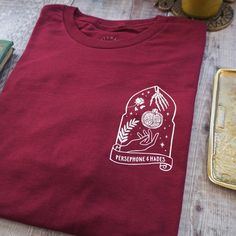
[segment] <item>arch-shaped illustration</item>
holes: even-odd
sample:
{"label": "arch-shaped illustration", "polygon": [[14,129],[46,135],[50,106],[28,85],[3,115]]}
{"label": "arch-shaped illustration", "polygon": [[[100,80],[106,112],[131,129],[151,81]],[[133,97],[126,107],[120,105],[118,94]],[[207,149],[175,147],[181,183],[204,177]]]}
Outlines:
{"label": "arch-shaped illustration", "polygon": [[110,160],[118,164],[127,165],[143,165],[158,164],[161,171],[168,171],[172,169],[173,164],[172,149],[175,127],[174,119],[176,114],[177,107],[175,102],[172,97],[159,87],[158,86],[154,86],[142,90],[134,94],[128,101],[126,105],[125,112],[121,118],[117,136],[115,143],[112,147],[110,154]]}

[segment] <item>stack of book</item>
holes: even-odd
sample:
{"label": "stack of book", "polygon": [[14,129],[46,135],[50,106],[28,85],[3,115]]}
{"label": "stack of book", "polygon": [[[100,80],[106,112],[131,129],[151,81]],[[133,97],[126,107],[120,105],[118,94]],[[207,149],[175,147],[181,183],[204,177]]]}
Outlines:
{"label": "stack of book", "polygon": [[12,41],[4,40],[0,40],[0,73],[3,69],[3,68],[11,57],[13,53],[14,49],[12,46],[13,46],[13,42]]}

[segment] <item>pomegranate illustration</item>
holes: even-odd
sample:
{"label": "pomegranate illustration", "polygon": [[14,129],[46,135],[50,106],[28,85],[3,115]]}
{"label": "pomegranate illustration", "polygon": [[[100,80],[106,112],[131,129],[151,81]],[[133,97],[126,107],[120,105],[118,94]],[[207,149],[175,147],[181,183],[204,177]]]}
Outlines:
{"label": "pomegranate illustration", "polygon": [[163,117],[161,113],[159,113],[157,109],[153,109],[152,111],[147,111],[144,113],[143,114],[141,120],[143,125],[148,128],[153,129],[159,128],[162,124],[163,120]]}

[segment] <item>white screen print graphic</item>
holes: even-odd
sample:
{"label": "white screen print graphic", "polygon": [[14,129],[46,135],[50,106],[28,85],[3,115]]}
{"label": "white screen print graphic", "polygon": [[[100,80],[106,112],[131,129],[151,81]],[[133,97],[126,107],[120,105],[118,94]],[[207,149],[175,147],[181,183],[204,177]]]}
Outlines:
{"label": "white screen print graphic", "polygon": [[144,165],[157,164],[162,171],[168,171],[172,169],[173,165],[172,148],[175,126],[174,120],[176,112],[176,104],[172,97],[159,87],[157,86],[153,86],[140,91],[132,96],[129,100],[126,106],[125,111],[121,118],[120,124],[116,140],[110,152],[110,160],[118,164],[127,165]]}

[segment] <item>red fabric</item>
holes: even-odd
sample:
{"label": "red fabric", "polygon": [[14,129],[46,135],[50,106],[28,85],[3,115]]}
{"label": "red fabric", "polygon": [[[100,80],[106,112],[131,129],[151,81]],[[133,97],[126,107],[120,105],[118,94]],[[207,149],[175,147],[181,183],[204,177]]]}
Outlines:
{"label": "red fabric", "polygon": [[0,217],[83,236],[102,236],[106,235],[119,236],[139,236],[176,235],[180,217],[190,135],[192,122],[194,103],[205,40],[206,27],[203,23],[179,18],[158,16],[147,20],[132,20],[110,21],[83,14],[77,8],[60,5],[51,5],[43,8],[40,16],[24,53],[11,75],[0,98]]}

